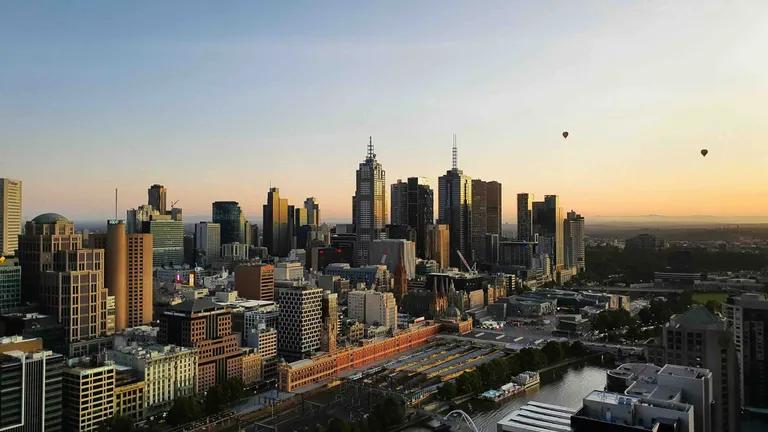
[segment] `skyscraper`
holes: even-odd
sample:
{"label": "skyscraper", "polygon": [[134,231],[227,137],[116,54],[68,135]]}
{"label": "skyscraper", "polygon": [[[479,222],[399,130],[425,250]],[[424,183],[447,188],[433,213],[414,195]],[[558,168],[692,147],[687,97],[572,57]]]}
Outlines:
{"label": "skyscraper", "polygon": [[538,235],[539,243],[539,251],[548,254],[551,260],[553,270],[560,269],[565,265],[564,250],[563,225],[563,210],[559,203],[559,197],[556,195],[545,195],[544,202],[533,202],[533,228],[534,234]]}
{"label": "skyscraper", "polygon": [[148,189],[148,205],[152,206],[152,208],[156,210],[161,214],[166,214],[167,210],[167,203],[166,198],[167,190],[163,185],[155,184]]}
{"label": "skyscraper", "polygon": [[199,222],[195,227],[195,247],[199,255],[204,256],[205,263],[210,264],[214,259],[220,255],[221,243],[221,228],[220,224],[211,222]]}
{"label": "skyscraper", "polygon": [[293,224],[289,217],[288,199],[280,198],[279,188],[271,187],[268,193],[267,202],[263,207],[263,246],[267,248],[270,254],[274,256],[283,257],[287,256],[291,248],[291,241],[290,228]]}
{"label": "skyscraper", "polygon": [[517,196],[517,241],[533,241],[534,238],[533,233],[533,206],[534,194],[520,193]]}
{"label": "skyscraper", "polygon": [[319,205],[314,197],[308,197],[304,202],[304,208],[307,214],[307,224],[311,225],[320,226],[320,212]]}
{"label": "skyscraper", "polygon": [[154,217],[148,222],[144,222],[143,227],[143,232],[151,235],[153,239],[152,244],[153,249],[152,253],[153,263],[153,267],[180,265],[184,263],[184,229],[183,222],[178,220],[172,220],[168,215]]}
{"label": "skyscraper", "polygon": [[355,251],[355,264],[360,265],[368,264],[370,242],[385,237],[385,226],[387,222],[386,181],[385,171],[380,163],[376,159],[372,138],[369,137],[368,152],[365,160],[360,164],[356,174],[356,190],[353,199],[353,222],[357,240]]}
{"label": "skyscraper", "polygon": [[494,234],[501,237],[501,208],[502,192],[501,183],[494,181],[485,181],[477,179],[472,181],[472,248],[474,252],[474,260],[485,263],[493,263],[494,254],[492,250],[488,250],[486,238],[486,234]]}
{"label": "skyscraper", "polygon": [[457,149],[454,135],[453,156],[453,164],[452,169],[447,171],[445,175],[439,177],[439,224],[448,224],[450,232],[450,264],[455,267],[463,268],[464,266],[459,256],[459,251],[467,261],[472,260],[472,178],[467,176],[458,168]]}
{"label": "skyscraper", "polygon": [[244,243],[246,236],[244,232],[246,220],[244,214],[241,209],[238,202],[234,201],[217,201],[212,204],[212,222],[220,224],[220,243],[225,244],[237,242]]}
{"label": "skyscraper", "polygon": [[0,178],[0,256],[14,254],[18,246],[18,239],[21,231],[22,191],[22,182],[15,180],[4,178]]}
{"label": "skyscraper", "polygon": [[584,236],[585,222],[584,217],[571,210],[564,221],[564,241],[565,267],[576,267],[580,273],[585,270],[585,247]]}
{"label": "skyscraper", "polygon": [[391,185],[391,199],[392,225],[408,226],[416,231],[416,254],[420,257],[425,257],[425,249],[427,227],[434,222],[434,194],[426,179],[419,177],[409,177],[405,183],[400,180]]}
{"label": "skyscraper", "polygon": [[745,293],[738,296],[731,297],[721,305],[729,327],[732,332],[740,366],[741,396],[741,405],[748,410],[764,410],[768,408],[768,359],[765,354],[765,350],[768,345],[768,302],[762,294]]}

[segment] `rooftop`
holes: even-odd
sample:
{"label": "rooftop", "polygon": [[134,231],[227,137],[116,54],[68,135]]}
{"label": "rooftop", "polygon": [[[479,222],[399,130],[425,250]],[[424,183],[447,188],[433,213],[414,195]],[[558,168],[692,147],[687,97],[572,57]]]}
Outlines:
{"label": "rooftop", "polygon": [[169,311],[190,313],[210,311],[219,310],[223,309],[223,306],[215,303],[208,297],[202,297],[204,298],[189,299],[177,304],[173,305],[168,308]]}
{"label": "rooftop", "polygon": [[59,222],[70,223],[72,222],[69,219],[57,213],[44,213],[36,217],[31,221],[37,224],[51,224]]}
{"label": "rooftop", "polygon": [[533,402],[529,402],[528,404],[513,412],[505,416],[502,420],[498,422],[499,430],[542,432],[567,432],[571,431],[570,422],[571,415],[575,414],[576,410],[570,408],[552,405]]}

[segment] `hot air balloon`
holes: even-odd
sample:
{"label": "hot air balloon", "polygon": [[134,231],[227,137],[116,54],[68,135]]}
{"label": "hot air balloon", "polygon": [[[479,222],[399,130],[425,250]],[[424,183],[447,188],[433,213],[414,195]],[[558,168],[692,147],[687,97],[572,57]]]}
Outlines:
{"label": "hot air balloon", "polygon": [[566,138],[568,137],[569,133],[568,131],[564,131],[562,134],[563,137]]}
{"label": "hot air balloon", "polygon": [[706,157],[708,153],[708,150],[706,149],[702,149],[701,151],[701,155],[704,157]]}

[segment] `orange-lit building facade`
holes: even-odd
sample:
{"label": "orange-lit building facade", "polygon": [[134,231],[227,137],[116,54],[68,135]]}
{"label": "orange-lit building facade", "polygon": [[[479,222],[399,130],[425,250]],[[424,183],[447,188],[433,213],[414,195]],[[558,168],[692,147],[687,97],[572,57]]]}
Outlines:
{"label": "orange-lit building facade", "polygon": [[332,379],[345,370],[357,368],[388,358],[397,354],[417,347],[426,344],[428,340],[437,335],[440,329],[440,325],[435,323],[430,323],[426,325],[405,330],[390,338],[363,342],[362,346],[343,349],[333,354],[325,354],[311,359],[303,360],[288,364],[281,364],[279,368],[279,386],[282,391],[292,391],[298,388]]}

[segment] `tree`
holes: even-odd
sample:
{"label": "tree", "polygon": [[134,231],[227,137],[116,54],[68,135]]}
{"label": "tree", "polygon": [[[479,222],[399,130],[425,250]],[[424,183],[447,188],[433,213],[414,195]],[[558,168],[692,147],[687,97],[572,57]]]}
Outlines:
{"label": "tree", "polygon": [[330,420],[330,421],[326,430],[328,432],[352,432],[352,425],[347,421],[335,418]]}
{"label": "tree", "polygon": [[533,348],[523,348],[518,354],[521,366],[524,371],[537,371],[543,368],[547,365],[547,357],[540,350]]}
{"label": "tree", "polygon": [[568,356],[573,357],[579,357],[584,356],[587,352],[586,348],[581,341],[575,341],[569,345],[567,349]]}
{"label": "tree", "polygon": [[204,401],[205,413],[209,415],[214,414],[220,411],[222,406],[226,403],[226,395],[224,390],[222,390],[222,386],[217,385],[208,389]]}
{"label": "tree", "polygon": [[441,385],[438,389],[437,394],[439,399],[444,400],[451,400],[457,396],[457,389],[456,385],[451,381],[447,381]]}
{"label": "tree", "polygon": [[565,356],[564,350],[560,343],[555,341],[551,341],[546,343],[542,349],[542,351],[546,357],[549,364],[553,364],[562,361]]}
{"label": "tree", "polygon": [[174,426],[185,424],[198,418],[202,415],[202,410],[198,402],[193,397],[180,397],[175,400],[174,404],[168,414],[168,423]]}

